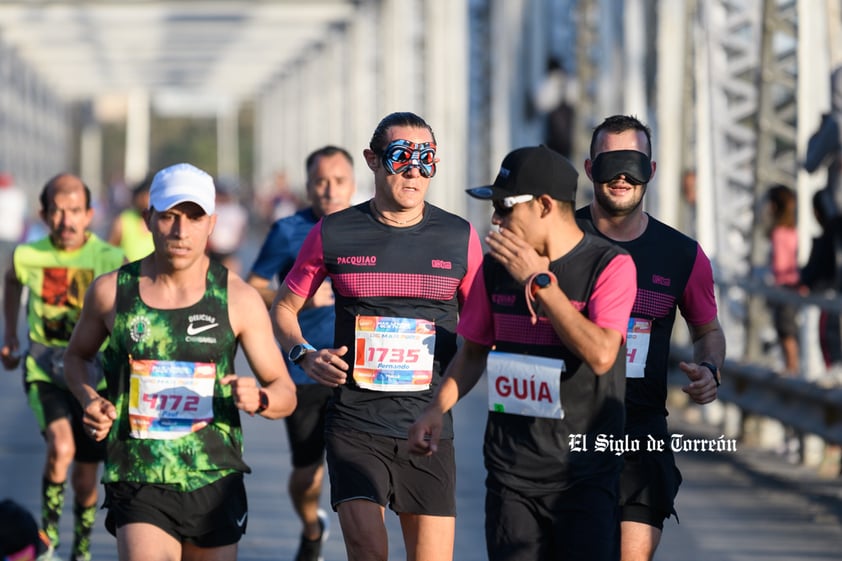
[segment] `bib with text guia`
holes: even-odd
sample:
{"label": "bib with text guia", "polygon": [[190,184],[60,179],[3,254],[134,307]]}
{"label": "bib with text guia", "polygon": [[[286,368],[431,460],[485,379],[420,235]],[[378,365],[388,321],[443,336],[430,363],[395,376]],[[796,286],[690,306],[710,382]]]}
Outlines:
{"label": "bib with text guia", "polygon": [[557,419],[564,419],[564,412],[560,399],[561,374],[565,368],[564,360],[551,358],[493,351],[488,355],[487,367],[489,411],[516,415]]}

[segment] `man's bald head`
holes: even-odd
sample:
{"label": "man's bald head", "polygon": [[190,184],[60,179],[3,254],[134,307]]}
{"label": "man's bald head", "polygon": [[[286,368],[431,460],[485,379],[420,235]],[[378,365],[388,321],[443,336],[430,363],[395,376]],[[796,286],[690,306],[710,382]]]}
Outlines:
{"label": "man's bald head", "polygon": [[85,195],[85,209],[91,209],[91,193],[89,187],[78,177],[69,173],[59,173],[46,182],[42,190],[39,198],[42,212],[46,212],[50,208],[51,202],[57,194],[68,194],[76,191],[83,190]]}

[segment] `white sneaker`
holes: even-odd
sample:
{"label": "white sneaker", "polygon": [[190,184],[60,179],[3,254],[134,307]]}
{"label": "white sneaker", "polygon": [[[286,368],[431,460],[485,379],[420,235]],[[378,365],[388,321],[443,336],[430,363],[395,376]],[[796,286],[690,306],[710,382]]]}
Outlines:
{"label": "white sneaker", "polygon": [[51,546],[44,552],[36,557],[35,561],[62,561],[60,557],[56,556],[54,548]]}

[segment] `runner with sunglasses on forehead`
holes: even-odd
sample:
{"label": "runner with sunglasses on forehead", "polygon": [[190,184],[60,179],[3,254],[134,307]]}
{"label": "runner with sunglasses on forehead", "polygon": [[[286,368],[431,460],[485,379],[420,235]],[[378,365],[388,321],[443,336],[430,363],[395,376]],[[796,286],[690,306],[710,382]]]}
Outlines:
{"label": "runner with sunglasses on forehead", "polygon": [[619,558],[618,480],[622,461],[619,455],[596,451],[597,438],[623,434],[623,417],[625,336],[635,288],[635,267],[627,253],[604,240],[581,231],[573,215],[578,173],[568,160],[545,146],[516,149],[504,159],[494,185],[467,190],[471,196],[493,202],[495,230],[486,237],[489,249],[460,317],[458,332],[464,339],[434,399],[410,430],[410,449],[423,457],[437,457],[442,451],[446,414],[487,373],[489,401],[483,455],[487,469],[485,515],[487,551],[490,561],[527,561],[542,560],[613,561]]}
{"label": "runner with sunglasses on forehead", "polygon": [[[332,506],[338,514],[349,560],[388,560],[389,548],[384,516],[387,505],[399,516],[408,560],[441,561],[453,559],[455,524],[455,473],[452,419],[446,418],[439,455],[422,459],[411,455],[407,444],[408,428],[430,401],[443,372],[455,352],[457,315],[482,260],[482,251],[477,234],[468,222],[424,201],[438,162],[435,139],[429,124],[413,113],[392,113],[379,123],[363,156],[374,175],[375,196],[368,201],[323,217],[307,236],[296,261],[275,298],[273,312],[278,338],[292,362],[300,366],[313,380],[335,389],[325,419],[325,438]],[[327,276],[331,279],[335,295],[336,326],[333,348],[316,348],[302,336],[297,314]]]}
{"label": "runner with sunglasses on forehead", "polygon": [[[593,183],[594,201],[576,212],[582,228],[610,240],[631,254],[637,269],[637,293],[629,327],[626,372],[626,433],[630,439],[642,441],[650,437],[659,440],[668,438],[666,399],[670,341],[677,308],[685,319],[693,342],[694,362],[679,364],[690,382],[682,388],[696,403],[705,404],[716,400],[720,368],[725,358],[725,338],[717,318],[711,263],[698,242],[657,220],[643,210],[643,198],[657,166],[651,159],[650,129],[634,117],[615,115],[606,119],[593,132],[589,159],[585,161],[585,170]],[[624,467],[621,477],[622,561],[651,560],[659,542],[665,518],[675,514],[674,499],[682,480],[671,451],[650,452],[643,450],[624,453]]]}

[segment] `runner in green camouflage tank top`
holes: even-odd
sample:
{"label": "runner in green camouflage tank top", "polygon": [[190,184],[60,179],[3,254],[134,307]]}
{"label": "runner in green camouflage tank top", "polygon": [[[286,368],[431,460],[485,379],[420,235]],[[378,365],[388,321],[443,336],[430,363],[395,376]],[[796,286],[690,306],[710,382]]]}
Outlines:
{"label": "runner in green camouflage tank top", "polygon": [[[116,537],[121,558],[237,560],[237,545],[248,528],[248,504],[243,475],[250,470],[242,459],[243,435],[238,412],[276,420],[290,414],[296,406],[295,386],[289,376],[273,334],[271,322],[259,292],[207,256],[207,240],[215,224],[215,186],[209,173],[183,162],[160,170],[153,178],[146,218],[156,250],[142,260],[97,277],[85,295],[85,304],[64,356],[67,384],[83,408],[85,431],[92,439],[108,443],[104,478],[105,488],[106,529]],[[87,372],[104,340],[110,339],[104,354],[107,388],[101,395],[92,384]],[[252,372],[235,373],[234,357],[240,347]]]}
{"label": "runner in green camouflage tank top", "polygon": [[[104,355],[108,398],[117,408],[118,418],[108,437],[108,453],[103,482],[127,481],[176,485],[183,491],[194,490],[235,471],[250,472],[242,457],[242,433],[238,412],[231,398],[231,387],[218,384],[225,374],[233,372],[237,344],[228,320],[227,287],[227,270],[212,260],[207,275],[206,292],[199,302],[186,308],[167,310],[151,308],[143,302],[138,291],[139,262],[128,264],[120,270],[117,280],[117,306],[113,332]],[[211,376],[202,374],[202,365],[215,365]]]}

